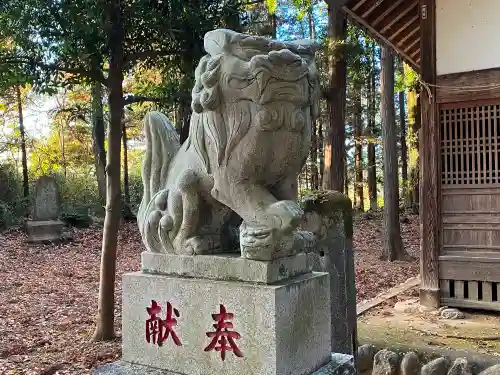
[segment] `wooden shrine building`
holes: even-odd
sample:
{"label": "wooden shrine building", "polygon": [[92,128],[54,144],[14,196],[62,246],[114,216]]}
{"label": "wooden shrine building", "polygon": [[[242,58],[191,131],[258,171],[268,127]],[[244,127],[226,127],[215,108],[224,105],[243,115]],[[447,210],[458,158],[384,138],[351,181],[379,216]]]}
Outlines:
{"label": "wooden shrine building", "polygon": [[500,0],[331,0],[353,21],[390,47],[420,74],[422,85],[420,96],[421,115],[420,150],[421,196],[420,200],[421,246],[421,281],[420,298],[422,304],[435,307],[442,305],[496,310],[500,310],[500,207],[499,145],[500,129],[500,20]]}

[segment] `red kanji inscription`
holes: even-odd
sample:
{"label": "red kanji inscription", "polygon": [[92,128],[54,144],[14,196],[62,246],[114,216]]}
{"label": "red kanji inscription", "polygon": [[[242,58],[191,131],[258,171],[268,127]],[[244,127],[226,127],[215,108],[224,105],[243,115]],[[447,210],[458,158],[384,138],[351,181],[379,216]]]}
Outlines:
{"label": "red kanji inscription", "polygon": [[205,352],[213,350],[220,351],[221,353],[221,358],[224,362],[226,355],[226,351],[233,351],[237,357],[243,357],[243,354],[236,344],[234,340],[242,338],[238,332],[229,330],[233,328],[233,324],[229,320],[234,319],[234,314],[226,312],[225,306],[221,304],[220,307],[220,313],[216,314],[212,314],[212,318],[218,323],[212,325],[217,330],[214,332],[208,332],[205,334],[213,340],[210,343],[204,350]]}
{"label": "red kanji inscription", "polygon": [[167,302],[167,306],[166,319],[162,319],[158,316],[162,310],[160,305],[156,301],[152,300],[151,305],[152,306],[145,308],[150,318],[146,320],[146,342],[156,344],[161,347],[165,340],[166,342],[170,334],[176,346],[182,346],[182,344],[174,329],[177,324],[177,319],[180,315],[178,310],[174,308],[170,302]]}

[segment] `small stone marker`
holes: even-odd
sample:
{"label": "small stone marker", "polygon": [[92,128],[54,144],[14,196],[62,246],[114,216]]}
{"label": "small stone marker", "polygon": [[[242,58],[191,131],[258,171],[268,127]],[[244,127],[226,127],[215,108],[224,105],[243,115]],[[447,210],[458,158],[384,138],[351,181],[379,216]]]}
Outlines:
{"label": "small stone marker", "polygon": [[33,214],[33,221],[43,221],[58,220],[60,213],[60,196],[59,187],[55,179],[49,176],[42,176],[37,180],[35,188],[35,198]]}
{"label": "small stone marker", "polygon": [[62,240],[62,232],[64,225],[59,219],[60,211],[60,194],[59,187],[55,179],[49,176],[42,176],[37,181],[35,187],[35,200],[33,210],[33,220],[27,221],[27,226],[28,242],[37,243],[43,243],[58,242]]}
{"label": "small stone marker", "polygon": [[394,352],[384,349],[375,354],[374,360],[373,364],[372,375],[397,375],[399,368],[399,362],[400,362],[398,354]]}
{"label": "small stone marker", "polygon": [[424,365],[421,370],[421,375],[447,375],[447,373],[450,363],[449,365],[449,360],[446,358],[442,357],[434,360]]}
{"label": "small stone marker", "polygon": [[500,375],[500,364],[499,364],[492,366],[482,371],[479,375]]}
{"label": "small stone marker", "polygon": [[372,368],[373,364],[374,355],[376,354],[376,350],[375,346],[369,344],[365,344],[357,347],[357,364],[359,372],[364,372],[369,370]]}
{"label": "small stone marker", "polygon": [[422,367],[420,360],[417,354],[413,352],[409,352],[404,355],[404,356],[401,362],[401,370],[400,374],[403,375],[419,375]]}
{"label": "small stone marker", "polygon": [[440,314],[441,318],[445,319],[450,320],[464,319],[465,317],[463,313],[459,310],[455,308],[445,308],[440,311]]}
{"label": "small stone marker", "polygon": [[454,362],[447,375],[472,375],[469,366],[469,364],[466,358],[457,358]]}

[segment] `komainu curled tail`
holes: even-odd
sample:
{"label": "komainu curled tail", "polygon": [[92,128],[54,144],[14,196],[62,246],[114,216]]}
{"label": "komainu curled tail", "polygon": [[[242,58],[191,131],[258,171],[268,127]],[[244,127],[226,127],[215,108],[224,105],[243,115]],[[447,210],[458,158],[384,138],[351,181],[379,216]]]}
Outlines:
{"label": "komainu curled tail", "polygon": [[157,111],[153,111],[146,114],[144,121],[144,129],[146,141],[146,152],[143,160],[142,169],[142,179],[144,188],[143,197],[137,214],[140,233],[144,241],[154,247],[155,239],[146,240],[145,235],[145,226],[148,225],[148,216],[151,211],[151,204],[154,204],[153,197],[166,188],[167,179],[170,165],[176,154],[180,148],[180,142],[179,137],[174,127],[165,115]]}

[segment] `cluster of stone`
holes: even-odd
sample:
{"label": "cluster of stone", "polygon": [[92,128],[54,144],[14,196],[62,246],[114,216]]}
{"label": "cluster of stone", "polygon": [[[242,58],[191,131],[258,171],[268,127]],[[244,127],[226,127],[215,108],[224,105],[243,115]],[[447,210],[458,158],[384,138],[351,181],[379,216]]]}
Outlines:
{"label": "cluster of stone", "polygon": [[474,374],[483,375],[500,375],[500,364],[489,367],[481,371],[477,371],[477,365],[469,362],[466,358],[461,357],[457,358],[453,361],[446,357],[439,357],[425,364],[423,364],[418,355],[414,352],[407,352],[402,357],[398,354],[392,351],[385,349],[377,352],[374,346],[366,344],[359,347],[357,355],[358,365],[358,369],[361,374],[371,373],[373,375],[470,375]]}

